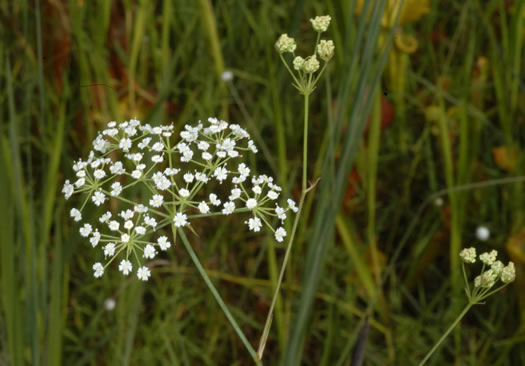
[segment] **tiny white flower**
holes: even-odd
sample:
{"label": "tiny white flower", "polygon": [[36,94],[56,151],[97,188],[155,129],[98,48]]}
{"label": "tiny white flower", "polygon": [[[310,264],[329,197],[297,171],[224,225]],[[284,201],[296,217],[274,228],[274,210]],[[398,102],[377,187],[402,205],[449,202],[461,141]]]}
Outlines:
{"label": "tiny white flower", "polygon": [[146,233],[146,229],[142,226],[136,226],[135,228],[135,232],[140,235],[144,235]]}
{"label": "tiny white flower", "polygon": [[119,222],[118,222],[114,220],[112,220],[111,222],[110,220],[108,227],[109,225],[109,229],[113,231],[117,231],[119,230],[119,226],[120,226]]}
{"label": "tiny white flower", "polygon": [[320,65],[320,64],[315,55],[313,56],[311,56],[306,59],[303,65],[303,71],[308,74],[314,73],[315,72],[319,69]]}
{"label": "tiny white flower", "polygon": [[177,212],[177,213],[174,218],[173,221],[176,227],[181,227],[185,226],[188,222],[187,223],[187,218],[186,214],[180,213],[182,212]]}
{"label": "tiny white flower", "polygon": [[160,249],[164,251],[171,247],[171,243],[168,241],[166,236],[162,236],[157,239],[158,246],[159,244]]}
{"label": "tiny white flower", "polygon": [[487,252],[483,253],[479,256],[480,260],[487,265],[491,265],[495,262],[497,255],[497,251],[495,250],[490,251],[492,252]]}
{"label": "tiny white flower", "polygon": [[156,194],[150,199],[149,204],[153,207],[160,207],[163,203],[163,196],[159,194]]}
{"label": "tiny white flower", "polygon": [[146,213],[148,211],[148,207],[142,204],[136,204],[138,205],[134,206],[134,211],[138,212],[139,213]]}
{"label": "tiny white flower", "polygon": [[249,230],[256,232],[259,232],[262,226],[262,224],[261,220],[257,217],[253,217],[248,220],[247,223],[249,227]]}
{"label": "tiny white flower", "polygon": [[205,183],[207,183],[209,179],[208,178],[206,174],[200,172],[196,172],[195,175],[196,180]]}
{"label": "tiny white flower", "polygon": [[203,201],[199,203],[198,207],[199,211],[203,214],[207,214],[210,210],[209,206]]}
{"label": "tiny white flower", "polygon": [[186,183],[192,183],[194,179],[194,175],[190,173],[185,173],[187,174],[184,174],[183,178]]}
{"label": "tiny white flower", "polygon": [[229,196],[229,200],[232,201],[233,201],[239,198],[242,192],[241,189],[237,188],[235,188],[231,190],[231,195]]}
{"label": "tiny white flower", "polygon": [[[491,288],[495,283],[496,282],[498,277],[496,273],[491,269],[489,269],[481,274],[479,277],[478,286],[475,287],[479,287],[486,288]],[[476,284],[476,279],[475,281],[475,286]]]}
{"label": "tiny white flower", "polygon": [[491,268],[498,276],[501,275],[502,271],[504,267],[504,264],[500,261],[499,260],[492,263]]}
{"label": "tiny white flower", "polygon": [[99,190],[93,193],[92,199],[93,203],[97,206],[99,206],[105,202],[106,196]]}
{"label": "tiny white flower", "polygon": [[85,178],[80,178],[74,183],[75,187],[80,188],[85,185]]}
{"label": "tiny white flower", "polygon": [[156,142],[151,148],[153,151],[160,152],[164,149],[164,144],[161,142]]}
{"label": "tiny white flower", "polygon": [[119,146],[124,152],[128,152],[131,147],[132,144],[131,139],[127,138],[122,138],[124,139],[120,140]]}
{"label": "tiny white flower", "polygon": [[221,204],[221,200],[218,199],[216,194],[212,193],[209,196],[210,202],[215,206],[219,206]]}
{"label": "tiny white flower", "polygon": [[136,169],[132,171],[131,176],[135,179],[140,179],[142,175],[142,170]]}
{"label": "tiny white flower", "polygon": [[189,197],[190,193],[189,190],[188,190],[184,188],[180,189],[179,188],[178,192],[181,197],[185,198]]}
{"label": "tiny white flower", "polygon": [[287,217],[285,211],[282,207],[276,205],[275,212],[277,215],[280,220],[281,218],[281,221],[284,221],[286,218]]}
{"label": "tiny white flower", "polygon": [[257,205],[257,200],[253,198],[249,198],[246,202],[246,206],[248,209],[252,209],[256,207]]}
{"label": "tiny white flower", "polygon": [[121,241],[124,243],[128,243],[130,239],[130,235],[129,235],[125,233],[126,234],[122,234],[121,237]]}
{"label": "tiny white flower", "polygon": [[112,196],[119,196],[122,191],[122,186],[120,182],[114,182],[111,186],[112,189],[110,193],[111,193]]}
{"label": "tiny white flower", "polygon": [[81,227],[79,231],[80,231],[81,236],[86,237],[88,237],[92,231],[92,226],[90,224],[86,223]]}
{"label": "tiny white flower", "polygon": [[204,141],[199,141],[198,145],[197,146],[198,149],[202,151],[207,151],[210,145],[208,145],[210,144]]}
{"label": "tiny white flower", "polygon": [[275,232],[275,237],[278,242],[282,242],[284,238],[287,234],[285,229],[283,227],[279,227]]}
{"label": "tiny white flower", "polygon": [[288,206],[293,212],[297,213],[298,211],[298,207],[296,205],[295,201],[291,199],[287,199]]}
{"label": "tiny white flower", "polygon": [[224,203],[224,207],[222,211],[222,212],[224,215],[228,215],[232,213],[235,209],[235,205],[234,202],[229,201],[229,202]]}
{"label": "tiny white flower", "polygon": [[164,170],[164,174],[167,176],[171,176],[176,175],[179,171],[179,169],[171,168],[167,168]]}
{"label": "tiny white flower", "polygon": [[156,219],[151,217],[147,215],[145,215],[144,220],[145,224],[154,228],[157,226],[157,222]]}
{"label": "tiny white flower", "polygon": [[120,175],[125,173],[125,170],[121,161],[117,161],[111,165],[110,168],[110,172],[113,174]]}
{"label": "tiny white flower", "polygon": [[320,32],[325,32],[328,28],[330,24],[331,19],[332,18],[328,15],[324,16],[317,16],[309,21],[313,24],[312,25],[313,29],[317,32],[322,33]]}
{"label": "tiny white flower", "polygon": [[459,255],[462,260],[466,263],[475,263],[476,259],[476,249],[473,247],[469,248],[466,248],[461,251]]}
{"label": "tiny white flower", "polygon": [[101,263],[98,262],[93,265],[94,275],[95,278],[99,278],[103,275],[104,271],[104,268]]}
{"label": "tiny white flower", "polygon": [[305,61],[303,57],[298,56],[296,57],[295,57],[293,61],[293,65],[295,70],[302,70],[303,66]]}
{"label": "tiny white flower", "polygon": [[269,199],[274,200],[278,198],[279,194],[276,192],[272,190],[270,190],[267,194],[268,198],[271,198]]}
{"label": "tiny white flower", "polygon": [[516,276],[515,271],[515,267],[513,262],[509,262],[509,264],[503,268],[500,276],[502,282],[506,284],[514,281]]}
{"label": "tiny white flower", "polygon": [[99,222],[104,223],[105,223],[110,219],[112,215],[110,211],[108,211],[102,215],[99,219]]}
{"label": "tiny white flower", "polygon": [[250,173],[250,168],[247,167],[246,164],[242,163],[238,165],[238,171],[241,175],[248,176]]}
{"label": "tiny white flower", "polygon": [[296,48],[296,44],[293,38],[289,38],[287,34],[282,34],[277,41],[275,45],[276,48],[279,53],[285,53],[289,52],[292,53],[294,52]]}
{"label": "tiny white flower", "polygon": [[129,220],[133,218],[134,214],[134,211],[129,209],[128,209],[120,212],[120,216],[125,220]]}
{"label": "tiny white flower", "polygon": [[489,239],[490,235],[490,232],[488,228],[484,226],[478,226],[476,230],[476,235],[477,239],[481,241],[485,241]]}
{"label": "tiny white flower", "polygon": [[74,208],[70,210],[70,216],[77,222],[81,220],[82,218],[81,212],[78,209]]}
{"label": "tiny white flower", "polygon": [[129,275],[129,274],[132,270],[132,263],[128,260],[124,259],[120,262],[119,267],[119,271],[120,271],[125,275]]}
{"label": "tiny white flower", "polygon": [[221,183],[227,178],[227,174],[228,172],[225,167],[217,167],[214,172],[214,175],[217,180]]}
{"label": "tiny white flower", "polygon": [[144,258],[152,259],[154,258],[156,254],[156,250],[155,249],[151,244],[147,244],[144,250],[143,254]]}
{"label": "tiny white flower", "polygon": [[164,161],[163,155],[155,155],[153,156],[152,156],[151,160],[156,163],[160,163]]}
{"label": "tiny white flower", "polygon": [[63,192],[66,199],[67,199],[72,195],[74,191],[74,187],[70,182],[69,180],[66,180],[63,187],[62,192],[62,194]]}
{"label": "tiny white flower", "polygon": [[257,153],[258,151],[258,150],[253,141],[251,140],[249,140],[248,143],[248,147],[253,153]]}
{"label": "tiny white flower", "polygon": [[114,243],[108,243],[108,244],[104,246],[104,255],[105,257],[112,256],[115,254],[115,250],[116,248]]}
{"label": "tiny white flower", "polygon": [[133,228],[134,225],[132,221],[131,220],[127,220],[126,222],[125,220],[124,227],[125,229],[130,230],[132,228]]}
{"label": "tiny white flower", "polygon": [[140,280],[145,281],[147,281],[151,275],[150,269],[145,266],[142,267],[140,267],[137,272],[137,276]]}
{"label": "tiny white flower", "polygon": [[95,231],[94,231],[90,239],[90,242],[92,246],[93,247],[97,246],[100,240],[101,236],[100,232],[97,230]]}
{"label": "tiny white flower", "polygon": [[261,194],[262,190],[260,186],[258,185],[256,185],[252,187],[252,191],[257,195]]}
{"label": "tiny white flower", "polygon": [[317,48],[317,52],[320,58],[326,62],[330,60],[333,57],[334,53],[335,47],[332,40],[321,40],[318,45]]}
{"label": "tiny white flower", "polygon": [[96,169],[98,170],[95,170],[93,174],[96,179],[98,180],[104,178],[106,175],[105,171],[101,169]]}
{"label": "tiny white flower", "polygon": [[208,161],[212,159],[213,157],[210,153],[206,152],[203,152],[202,154],[202,158],[206,161]]}

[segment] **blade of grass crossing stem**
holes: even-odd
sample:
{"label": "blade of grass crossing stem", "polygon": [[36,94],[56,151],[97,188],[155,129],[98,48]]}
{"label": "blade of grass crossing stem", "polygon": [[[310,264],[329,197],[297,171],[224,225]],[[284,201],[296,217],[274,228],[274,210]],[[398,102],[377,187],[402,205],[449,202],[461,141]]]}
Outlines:
{"label": "blade of grass crossing stem", "polygon": [[12,190],[12,178],[14,174],[9,163],[13,161],[9,149],[7,140],[2,135],[1,145],[0,170],[4,173],[0,175],[0,183],[3,189],[0,189],[0,201],[3,202],[3,208],[0,212],[0,251],[1,263],[0,273],[1,277],[2,297],[1,303],[5,322],[5,329],[7,341],[7,355],[8,363],[15,366],[23,365],[23,351],[24,347],[23,336],[23,311],[21,311],[21,305],[18,300],[19,296],[16,285],[20,280],[17,274],[16,249],[19,245],[15,238],[15,213]]}
{"label": "blade of grass crossing stem", "polygon": [[224,302],[213,284],[207,274],[206,271],[202,265],[188,240],[183,230],[181,229],[176,230],[174,226],[172,226],[173,235],[175,236],[175,232],[177,231],[185,247],[193,262],[206,284],[208,288],[221,308],[225,315],[256,364],[263,365],[258,359],[256,352],[249,342],[233,316]]}
{"label": "blade of grass crossing stem", "polygon": [[[369,20],[368,28],[367,41],[360,64],[362,68],[359,73],[359,78],[355,90],[347,132],[346,132],[333,191],[331,182],[322,179],[311,239],[308,246],[306,263],[304,271],[303,286],[295,327],[291,332],[287,350],[282,363],[287,366],[299,365],[301,361],[309,320],[327,249],[331,242],[330,238],[333,236],[335,217],[340,207],[343,193],[352,164],[359,146],[359,142],[373,101],[372,97],[385,65],[392,40],[393,31],[388,35],[388,39],[375,68],[375,73],[371,74],[374,53],[380,30],[380,22],[386,2],[377,0],[373,5],[372,14]],[[343,95],[350,92],[354,73],[343,76],[341,90]],[[346,105],[347,98],[337,98],[343,100],[344,106],[339,106],[338,115],[336,120],[338,132],[341,132]],[[356,61],[356,57],[361,54],[360,49],[355,49],[350,61],[352,65]],[[365,16],[361,15],[360,22],[366,22]],[[399,15],[396,13],[396,22]]]}

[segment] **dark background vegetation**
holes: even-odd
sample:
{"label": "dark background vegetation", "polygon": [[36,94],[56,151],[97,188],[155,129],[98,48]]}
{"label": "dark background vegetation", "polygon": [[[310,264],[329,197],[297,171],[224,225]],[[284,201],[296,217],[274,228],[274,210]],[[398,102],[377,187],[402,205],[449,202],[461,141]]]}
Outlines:
{"label": "dark background vegetation", "polygon": [[[309,197],[287,272],[264,359],[266,365],[349,365],[358,340],[366,343],[365,365],[416,365],[466,303],[457,254],[462,247],[474,245],[479,251],[497,249],[502,259],[516,262],[518,281],[473,309],[431,360],[435,365],[525,365],[525,289],[522,275],[525,262],[525,202],[523,189],[525,129],[524,27],[525,0],[461,0],[429,1],[405,0],[406,9],[394,30],[374,15],[366,22],[353,11],[354,1],[320,0],[275,1],[209,0],[177,1],[0,0],[0,290],[0,365],[248,365],[252,362],[180,245],[152,264],[152,278],[145,284],[110,270],[99,280],[93,278],[91,267],[98,255],[81,236],[67,213],[78,203],[64,200],[60,192],[63,182],[72,175],[72,160],[87,156],[96,132],[109,121],[136,118],[152,124],[171,122],[180,127],[214,115],[245,126],[265,150],[249,162],[253,170],[274,175],[290,195],[299,198],[302,133],[302,102],[273,47],[278,35],[287,31],[298,40],[300,55],[310,52],[315,39],[308,18],[329,13],[333,20],[326,37],[334,40],[337,53],[311,100],[310,178],[321,177],[321,183]],[[191,238],[197,253],[253,345],[258,343],[284,251],[268,235],[251,236],[239,220],[229,218],[195,223],[199,236]],[[482,243],[474,234],[480,224],[490,229],[490,239]],[[224,70],[233,70],[234,80],[228,84],[219,78]],[[367,338],[362,332],[365,313],[371,315]],[[117,301],[114,311],[104,307],[108,298]]]}

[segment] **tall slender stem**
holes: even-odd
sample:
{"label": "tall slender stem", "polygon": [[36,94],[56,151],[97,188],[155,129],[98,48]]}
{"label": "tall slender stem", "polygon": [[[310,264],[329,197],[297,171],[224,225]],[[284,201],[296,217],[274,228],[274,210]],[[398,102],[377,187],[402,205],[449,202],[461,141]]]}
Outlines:
{"label": "tall slender stem", "polygon": [[263,355],[269,333],[273,317],[273,311],[278,297],[293,244],[304,202],[306,195],[313,186],[311,188],[307,188],[307,161],[308,139],[308,116],[309,106],[308,101],[309,93],[304,93],[304,126],[303,149],[303,164],[302,187],[301,197],[299,202],[297,214],[295,217],[290,237],[277,282],[268,314],[265,322],[265,326],[262,333],[257,353],[259,359],[262,360]]}
{"label": "tall slender stem", "polygon": [[185,247],[203,279],[232,326],[246,348],[257,365],[262,366],[262,362],[259,359],[254,349],[251,345],[235,320],[210,279],[188,240],[184,232],[181,228],[177,229],[172,225],[172,230],[174,237],[178,230],[178,232]]}
{"label": "tall slender stem", "polygon": [[476,302],[469,301],[468,305],[467,305],[461,313],[437,342],[433,347],[427,354],[423,360],[419,363],[419,366],[420,366],[424,365],[445,339],[449,334],[457,325],[459,322],[465,315],[475,303]]}
{"label": "tall slender stem", "polygon": [[302,188],[303,194],[307,188],[307,162],[308,140],[308,111],[309,105],[308,103],[309,95],[308,93],[304,95],[304,125],[303,148],[303,165]]}

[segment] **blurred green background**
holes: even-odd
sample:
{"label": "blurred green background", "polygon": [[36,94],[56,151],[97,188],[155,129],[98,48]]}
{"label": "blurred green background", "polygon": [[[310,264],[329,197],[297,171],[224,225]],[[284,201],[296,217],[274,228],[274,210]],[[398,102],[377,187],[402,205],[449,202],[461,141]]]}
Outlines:
{"label": "blurred green background", "polygon": [[[72,176],[72,160],[87,156],[97,131],[109,121],[135,118],[154,124],[173,122],[177,128],[213,115],[243,125],[253,135],[262,152],[248,163],[254,171],[274,175],[289,195],[299,198],[302,148],[302,97],[295,91],[274,47],[275,40],[285,31],[296,38],[300,55],[310,52],[316,39],[307,19],[329,13],[333,21],[326,35],[336,44],[336,55],[311,98],[309,162],[310,179],[322,177],[318,187],[308,198],[276,311],[264,359],[265,365],[412,365],[420,361],[465,304],[458,254],[463,246],[475,246],[480,251],[497,249],[503,261],[513,260],[517,265],[518,281],[472,310],[431,360],[434,365],[525,365],[525,290],[522,271],[525,265],[525,154],[524,0],[406,0],[396,24],[394,12],[400,1],[304,0],[289,1],[221,0],[110,1],[66,0],[0,0],[0,205],[0,365],[249,365],[253,363],[180,245],[152,264],[152,278],[145,284],[111,270],[101,279],[93,279],[91,267],[97,254],[79,234],[68,214],[77,202],[65,201],[60,193],[64,180]],[[240,219],[226,218],[195,224],[200,236],[190,238],[200,258],[252,344],[258,343],[284,252],[268,234],[250,236]],[[475,235],[479,226],[488,227],[491,236],[483,241]],[[220,78],[225,69],[234,72],[230,83]]]}

